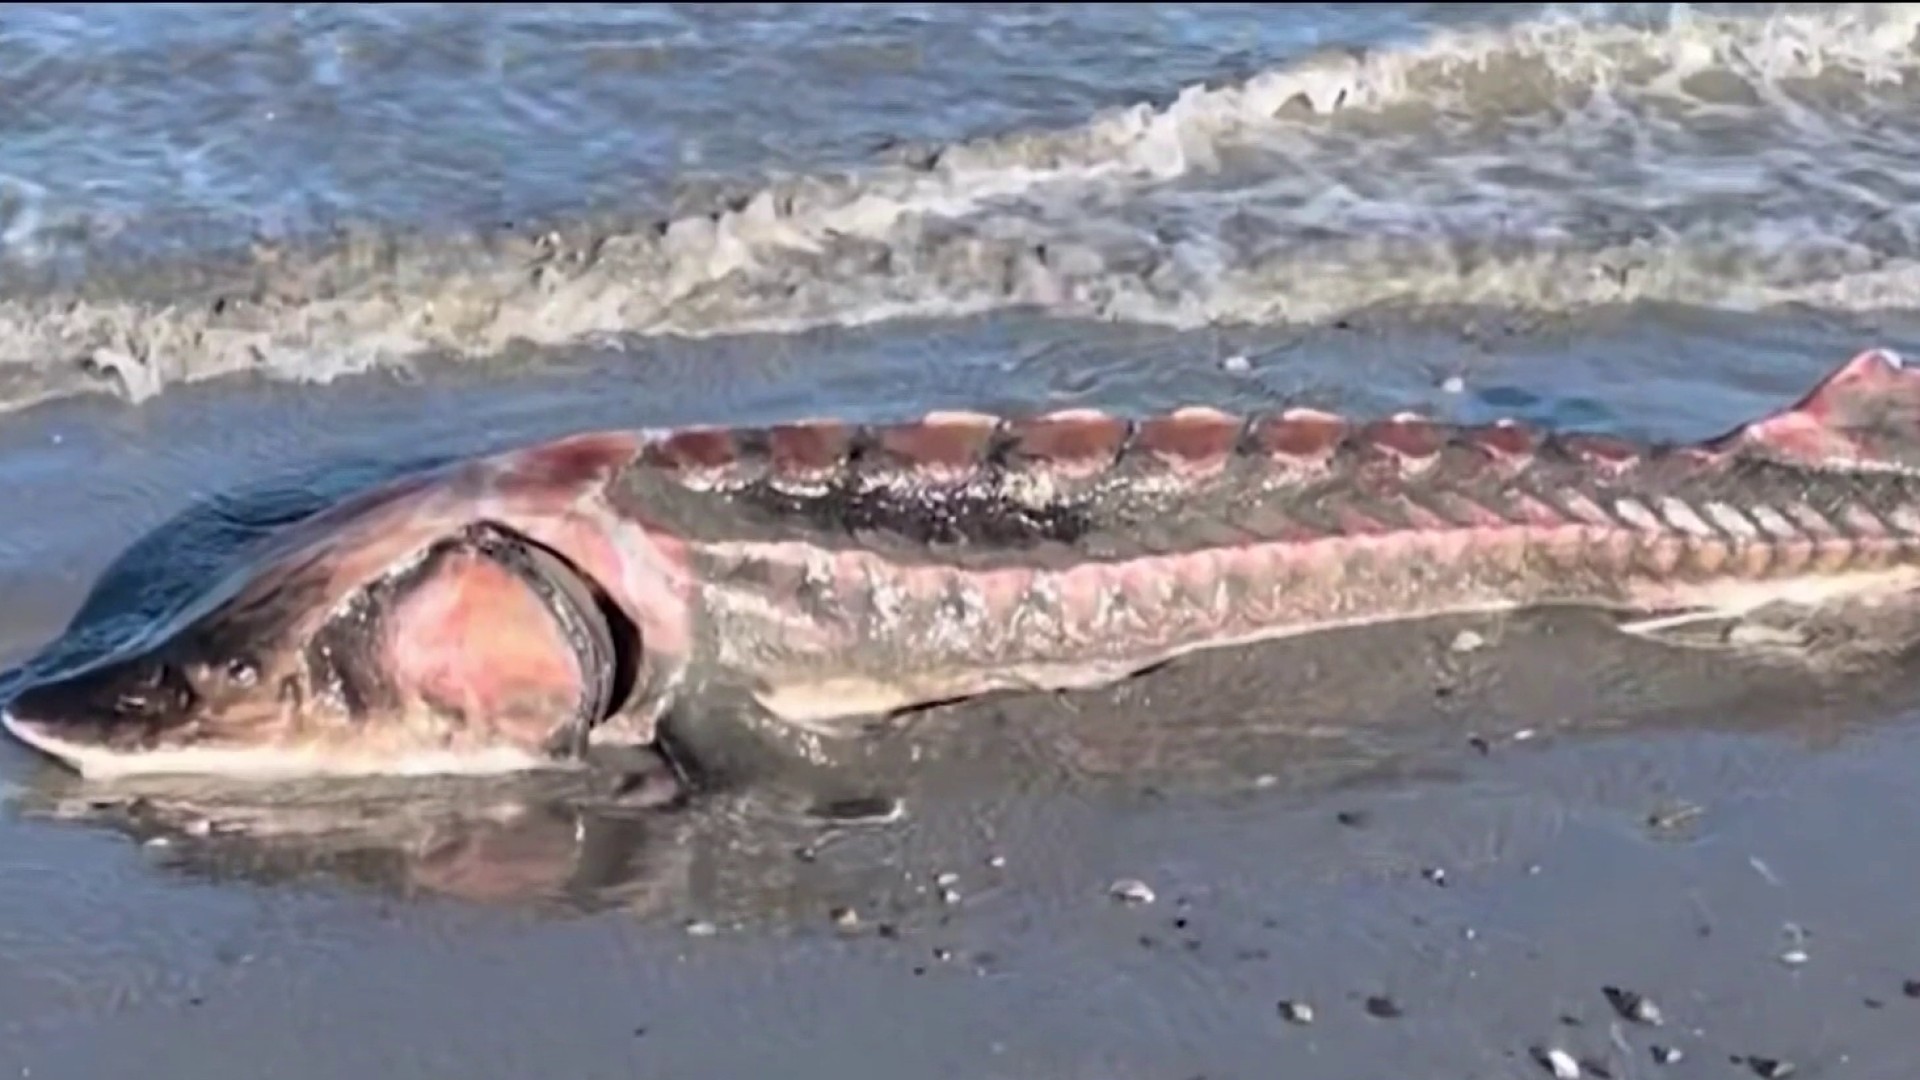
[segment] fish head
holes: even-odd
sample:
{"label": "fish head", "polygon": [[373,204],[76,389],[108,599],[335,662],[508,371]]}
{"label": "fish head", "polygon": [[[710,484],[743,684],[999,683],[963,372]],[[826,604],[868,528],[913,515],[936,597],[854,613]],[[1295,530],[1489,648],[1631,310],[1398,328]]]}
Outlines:
{"label": "fish head", "polygon": [[[417,480],[335,508],[296,527],[141,646],[83,668],[30,683],[0,707],[0,718],[15,737],[90,778],[162,773],[268,778],[320,774],[476,774],[544,767],[574,755],[630,686],[640,638],[590,574],[553,547],[501,520],[504,501]],[[564,520],[564,514],[530,515],[521,507],[521,520]]]}

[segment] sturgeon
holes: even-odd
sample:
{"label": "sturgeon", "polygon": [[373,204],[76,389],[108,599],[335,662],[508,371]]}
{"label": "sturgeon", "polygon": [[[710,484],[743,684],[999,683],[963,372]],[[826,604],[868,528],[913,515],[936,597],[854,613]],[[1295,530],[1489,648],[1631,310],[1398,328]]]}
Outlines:
{"label": "sturgeon", "polygon": [[836,421],[593,432],[426,469],[355,495],[270,537],[242,566],[137,652],[27,686],[0,713],[13,736],[89,777],[162,772],[237,775],[492,773],[577,764],[595,745],[653,745],[671,725],[747,702],[766,725],[820,739],[851,736],[892,713],[999,691],[1090,689],[1194,652],[1346,626],[1550,604],[1593,605],[1657,620],[1907,597],[1920,579],[1920,375],[1887,350],[1859,353],[1789,407],[1700,442],[1637,443],[1602,434],[1542,431],[1515,421],[1451,427],[1409,413],[1359,421],[1304,407],[1240,416],[1198,406],[1135,419],[1082,409],[1004,416],[939,411],[911,421],[863,425]]}

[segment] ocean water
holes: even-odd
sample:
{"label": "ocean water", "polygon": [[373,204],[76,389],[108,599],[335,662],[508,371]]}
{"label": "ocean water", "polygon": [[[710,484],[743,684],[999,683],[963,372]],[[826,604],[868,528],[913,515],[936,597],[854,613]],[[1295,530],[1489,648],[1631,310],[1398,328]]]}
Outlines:
{"label": "ocean water", "polygon": [[1217,5],[1074,7],[1070,5],[167,7],[14,7],[1,22],[0,249],[6,254],[0,356],[8,401],[103,388],[139,399],[175,382],[238,370],[304,378],[636,335],[721,335],[1016,310],[1174,328],[1320,325],[1359,314],[1476,306],[1548,320],[1641,301],[1747,312],[1801,306],[1851,313],[1911,308],[1915,297],[1915,8],[1903,5]]}
{"label": "ocean water", "polygon": [[[1240,410],[1292,403],[1692,438],[1782,406],[1862,347],[1920,348],[1920,6],[1591,4],[15,5],[0,18],[0,666],[59,636],[105,570],[132,545],[159,541],[104,633],[134,632],[208,554],[160,529],[192,505],[245,490],[323,488],[412,459],[501,447],[586,427],[1089,405],[1137,412],[1198,401]],[[135,823],[15,745],[0,746],[0,1069],[34,1077],[657,1076],[1147,1077],[1545,1075],[1533,1051],[1555,1045],[1620,1077],[1740,1074],[1778,1057],[1810,1076],[1904,1076],[1919,958],[1909,927],[1913,682],[1898,669],[1839,688],[1806,674],[1630,648],[1592,625],[1482,632],[1487,651],[1455,654],[1451,628],[1329,643],[1062,705],[1012,704],[958,721],[995,734],[932,742],[899,831],[812,828],[752,799],[686,820],[629,821],[496,795],[359,803],[351,813],[143,801]],[[1618,1019],[1599,992],[1613,983],[1654,994],[1671,1022],[1657,1030]],[[1150,881],[1156,904],[1116,907],[1106,890],[1120,876]],[[1697,806],[1680,831],[1648,826],[1673,801]],[[1311,999],[1315,1025],[1286,1024],[1276,1002]],[[1684,1065],[1656,1066],[1651,1044],[1684,1048]]]}

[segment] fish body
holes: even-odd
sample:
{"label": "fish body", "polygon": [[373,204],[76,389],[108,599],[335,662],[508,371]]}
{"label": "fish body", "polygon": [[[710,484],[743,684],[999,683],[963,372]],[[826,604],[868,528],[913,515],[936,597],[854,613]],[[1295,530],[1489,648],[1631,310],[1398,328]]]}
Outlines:
{"label": "fish body", "polygon": [[594,432],[441,466],[371,490],[280,532],[148,651],[27,687],[3,711],[13,734],[88,775],[178,771],[260,775],[511,771],[573,760],[594,742],[649,743],[665,716],[699,707],[719,687],[746,694],[772,723],[831,739],[901,710],[998,691],[1093,688],[1190,653],[1342,627],[1563,603],[1678,618],[1905,598],[1920,579],[1920,375],[1884,349],[1856,355],[1793,405],[1705,441],[1646,444],[1509,422],[1457,427],[1406,414],[1359,421],[1308,408],[1241,416],[1197,406],[1139,419],[1080,409],[1022,416],[943,412],[886,425],[803,420],[779,425]]}

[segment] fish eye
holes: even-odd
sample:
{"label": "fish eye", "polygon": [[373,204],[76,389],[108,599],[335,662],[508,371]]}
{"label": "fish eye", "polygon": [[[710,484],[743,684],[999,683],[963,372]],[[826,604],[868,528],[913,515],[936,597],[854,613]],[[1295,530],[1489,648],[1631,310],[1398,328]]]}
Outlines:
{"label": "fish eye", "polygon": [[247,687],[254,685],[258,677],[258,667],[252,658],[247,656],[238,656],[228,659],[224,666],[224,674],[227,679],[238,686]]}

